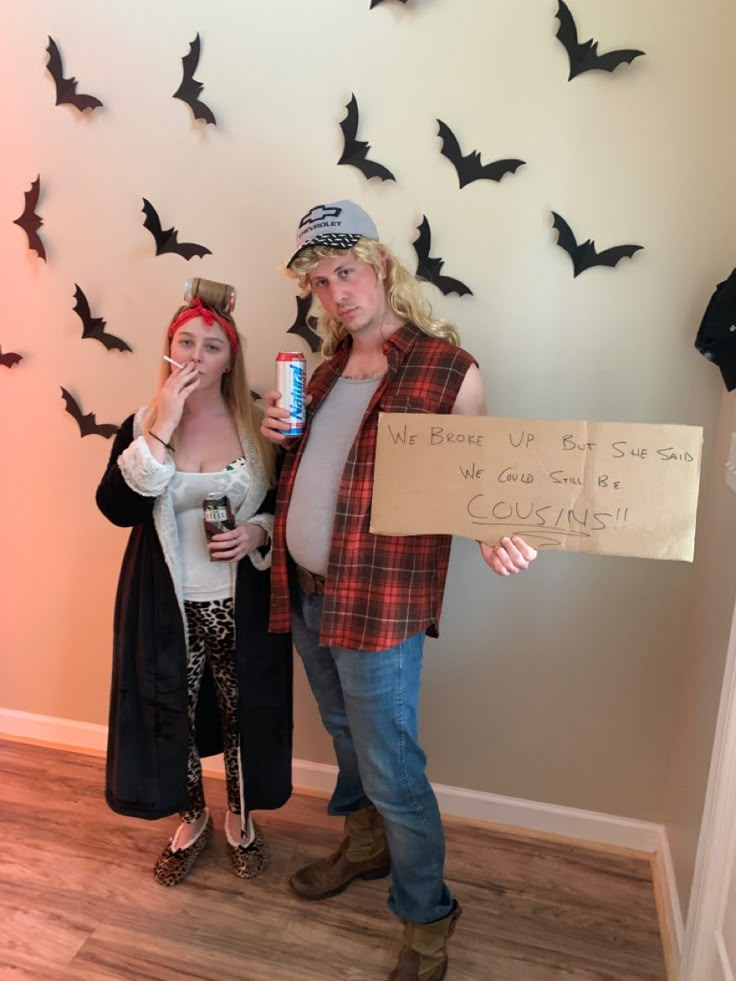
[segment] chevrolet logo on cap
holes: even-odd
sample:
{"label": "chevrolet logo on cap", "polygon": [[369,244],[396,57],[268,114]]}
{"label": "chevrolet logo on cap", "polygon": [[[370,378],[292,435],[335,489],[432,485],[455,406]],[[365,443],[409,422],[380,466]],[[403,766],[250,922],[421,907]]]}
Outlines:
{"label": "chevrolet logo on cap", "polygon": [[301,220],[299,225],[300,229],[304,226],[313,222],[327,218],[338,218],[342,211],[342,208],[335,206],[318,205],[311,209]]}

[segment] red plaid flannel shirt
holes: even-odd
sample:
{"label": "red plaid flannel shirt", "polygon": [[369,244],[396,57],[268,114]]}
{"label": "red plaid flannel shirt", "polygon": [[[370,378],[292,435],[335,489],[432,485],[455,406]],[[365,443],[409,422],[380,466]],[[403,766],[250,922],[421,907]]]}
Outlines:
{"label": "red plaid flannel shirt", "polygon": [[[451,542],[451,535],[394,536],[370,534],[369,529],[379,411],[450,413],[467,371],[475,361],[464,349],[426,334],[414,325],[404,325],[389,337],[384,347],[389,369],[371,399],[359,431],[349,453],[339,487],[323,603],[320,644],[364,651],[389,649],[421,630],[437,637]],[[289,561],[285,541],[286,517],[294,481],[314,415],[342,372],[348,359],[350,338],[342,341],[335,355],[316,369],[307,388],[312,397],[303,436],[286,454],[278,486],[272,552],[270,629],[276,633],[290,630]]]}

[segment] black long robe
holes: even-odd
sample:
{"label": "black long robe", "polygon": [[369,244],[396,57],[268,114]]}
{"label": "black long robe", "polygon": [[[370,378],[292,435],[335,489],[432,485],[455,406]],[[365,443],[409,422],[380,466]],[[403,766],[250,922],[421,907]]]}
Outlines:
{"label": "black long robe", "polygon": [[[185,809],[190,805],[187,789],[188,731],[185,624],[153,519],[154,498],[141,496],[126,484],[116,460],[133,440],[133,415],[122,424],[95,497],[100,510],[115,525],[132,528],[122,564],[115,607],[112,674],[106,776],[106,798],[110,807],[119,813],[153,820]],[[292,651],[290,635],[270,634],[267,630],[270,592],[270,572],[258,571],[247,557],[238,563],[235,598],[236,653],[239,687],[239,720],[244,801],[249,811],[281,807],[291,794],[292,696]],[[222,752],[222,728],[211,675],[207,668],[201,685],[196,720],[197,745],[202,758]],[[273,511],[273,491],[263,501],[258,511]]]}

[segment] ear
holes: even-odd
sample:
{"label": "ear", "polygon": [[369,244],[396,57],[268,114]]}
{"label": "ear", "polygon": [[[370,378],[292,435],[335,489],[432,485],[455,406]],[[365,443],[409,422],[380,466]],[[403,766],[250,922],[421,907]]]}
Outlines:
{"label": "ear", "polygon": [[387,278],[388,272],[388,259],[386,255],[382,253],[381,260],[381,264],[379,276],[378,275],[379,280],[383,281]]}

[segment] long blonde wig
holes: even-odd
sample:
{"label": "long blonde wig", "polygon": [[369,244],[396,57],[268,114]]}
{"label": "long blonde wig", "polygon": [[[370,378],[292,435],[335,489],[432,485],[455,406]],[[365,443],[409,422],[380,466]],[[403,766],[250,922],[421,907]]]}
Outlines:
{"label": "long blonde wig", "polygon": [[[248,382],[244,354],[244,338],[239,334],[234,320],[230,314],[218,309],[217,314],[227,320],[238,337],[238,347],[233,351],[231,346],[231,370],[223,375],[221,383],[221,391],[227,407],[239,433],[243,433],[257,449],[269,486],[274,486],[276,477],[275,470],[275,446],[260,433],[261,415],[256,406]],[[174,314],[167,328],[164,343],[164,354],[170,357],[171,343],[169,328],[183,311],[189,308],[189,304],[184,304]],[[173,368],[168,362],[162,361],[160,384],[164,384]],[[215,309],[203,300],[199,297],[205,307]],[[149,427],[155,422],[152,418],[148,423]]]}
{"label": "long blonde wig", "polygon": [[[385,286],[387,302],[394,314],[402,320],[414,324],[426,333],[455,345],[459,345],[459,332],[450,322],[432,317],[431,308],[416,279],[385,244],[362,237],[350,251],[357,260],[369,263],[374,269],[377,276],[381,276],[385,267]],[[304,249],[286,272],[298,281],[302,296],[307,296],[312,292],[308,274],[322,258],[345,255],[347,251],[321,246]],[[318,319],[318,330],[323,339],[322,350],[325,356],[331,356],[347,332],[342,322],[337,319],[329,317],[318,302],[313,312]]]}

